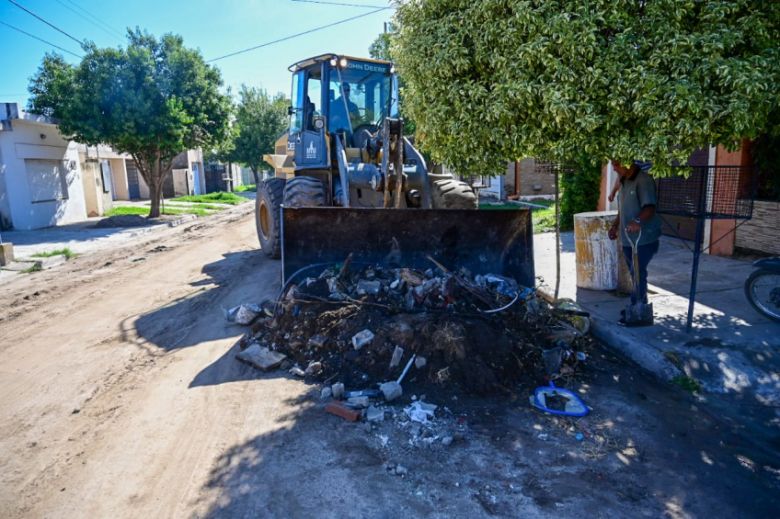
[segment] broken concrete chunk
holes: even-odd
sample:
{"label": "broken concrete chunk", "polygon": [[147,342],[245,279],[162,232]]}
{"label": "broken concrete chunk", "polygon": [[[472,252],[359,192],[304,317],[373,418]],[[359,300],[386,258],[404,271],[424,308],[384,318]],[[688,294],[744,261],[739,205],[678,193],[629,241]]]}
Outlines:
{"label": "broken concrete chunk", "polygon": [[381,383],[380,388],[379,388],[383,395],[386,401],[391,401],[403,395],[403,391],[401,385],[397,382],[393,381]]}
{"label": "broken concrete chunk", "polygon": [[249,364],[259,369],[266,371],[277,368],[286,357],[286,355],[273,351],[256,343],[235,355],[239,360]]}
{"label": "broken concrete chunk", "polygon": [[228,322],[234,322],[240,325],[249,325],[263,312],[263,308],[259,305],[255,304],[243,304],[225,311],[225,317]]}
{"label": "broken concrete chunk", "polygon": [[339,399],[343,398],[345,391],[345,385],[342,383],[334,383],[331,387],[333,399]]}
{"label": "broken concrete chunk", "polygon": [[355,396],[347,399],[347,403],[353,406],[361,408],[365,408],[369,406],[370,402],[369,398],[366,396]]}
{"label": "broken concrete chunk", "polygon": [[318,348],[323,348],[327,341],[327,337],[319,334],[316,334],[309,339],[308,344],[313,347]]}
{"label": "broken concrete chunk", "polygon": [[397,367],[400,363],[402,359],[404,353],[404,349],[400,346],[396,346],[393,352],[392,357],[390,363],[390,369]]}
{"label": "broken concrete chunk", "polygon": [[436,374],[436,378],[439,383],[443,383],[447,381],[450,377],[449,367],[445,367],[445,368],[439,370]]}
{"label": "broken concrete chunk", "polygon": [[292,375],[303,378],[305,375],[305,373],[303,369],[302,370],[298,365],[292,367],[289,371]]}
{"label": "broken concrete chunk", "polygon": [[325,387],[321,389],[321,394],[320,396],[321,400],[327,400],[331,398],[332,396],[332,391],[331,387]]}
{"label": "broken concrete chunk", "polygon": [[427,363],[427,359],[426,358],[421,356],[417,356],[415,360],[415,366],[417,369],[421,369],[425,367]]}
{"label": "broken concrete chunk", "polygon": [[352,343],[355,350],[359,350],[363,347],[368,344],[373,340],[374,336],[373,332],[367,329],[365,329],[355,334],[352,338]]}
{"label": "broken concrete chunk", "polygon": [[322,371],[322,362],[310,362],[305,371],[304,374],[308,376],[314,376],[318,374]]}
{"label": "broken concrete chunk", "polygon": [[384,410],[373,406],[369,406],[366,411],[365,417],[368,422],[376,422],[383,421],[385,416]]}
{"label": "broken concrete chunk", "polygon": [[357,285],[356,291],[360,295],[370,294],[371,295],[376,295],[380,293],[381,289],[381,282],[377,280],[360,280]]}

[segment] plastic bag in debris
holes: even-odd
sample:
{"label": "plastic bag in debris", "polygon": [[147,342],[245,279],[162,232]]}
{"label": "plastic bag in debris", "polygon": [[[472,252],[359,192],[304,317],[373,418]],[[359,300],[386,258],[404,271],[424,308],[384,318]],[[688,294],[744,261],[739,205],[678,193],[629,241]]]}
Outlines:
{"label": "plastic bag in debris", "polygon": [[264,313],[262,306],[257,304],[244,304],[228,309],[224,309],[225,319],[229,322],[234,322],[240,325],[247,325],[252,323],[260,314]]}
{"label": "plastic bag in debris", "polygon": [[404,411],[411,421],[419,422],[424,424],[434,417],[435,410],[438,406],[433,404],[429,404],[425,402],[418,400],[405,408]]}

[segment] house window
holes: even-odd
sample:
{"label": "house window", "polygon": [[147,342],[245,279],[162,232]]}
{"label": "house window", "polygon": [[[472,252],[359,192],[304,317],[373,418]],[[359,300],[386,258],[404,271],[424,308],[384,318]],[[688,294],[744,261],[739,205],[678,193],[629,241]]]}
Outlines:
{"label": "house window", "polygon": [[66,170],[62,162],[57,160],[31,159],[25,159],[25,166],[31,202],[36,203],[48,202],[68,199],[68,192],[66,176]]}

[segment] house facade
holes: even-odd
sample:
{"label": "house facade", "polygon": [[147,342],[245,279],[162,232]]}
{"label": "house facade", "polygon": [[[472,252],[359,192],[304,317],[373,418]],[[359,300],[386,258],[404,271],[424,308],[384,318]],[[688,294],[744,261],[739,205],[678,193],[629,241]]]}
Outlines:
{"label": "house facade", "polygon": [[22,112],[16,103],[0,103],[0,228],[5,229],[13,228],[27,230],[80,221],[87,217],[84,183],[85,179],[80,163],[78,145],[63,138],[52,119]]}

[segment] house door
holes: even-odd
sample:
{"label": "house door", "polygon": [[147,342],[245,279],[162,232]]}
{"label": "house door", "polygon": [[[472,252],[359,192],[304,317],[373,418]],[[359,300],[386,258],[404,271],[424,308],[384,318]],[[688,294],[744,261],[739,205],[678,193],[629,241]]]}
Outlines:
{"label": "house door", "polygon": [[191,167],[193,175],[193,189],[195,195],[199,195],[203,194],[201,188],[201,181],[200,176],[199,163],[191,163]]}
{"label": "house door", "polygon": [[141,198],[140,193],[139,174],[134,162],[130,161],[126,161],[126,168],[128,180],[128,186],[129,198],[132,200],[139,199]]}

